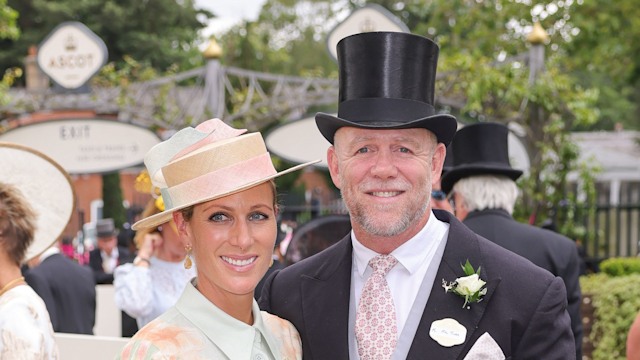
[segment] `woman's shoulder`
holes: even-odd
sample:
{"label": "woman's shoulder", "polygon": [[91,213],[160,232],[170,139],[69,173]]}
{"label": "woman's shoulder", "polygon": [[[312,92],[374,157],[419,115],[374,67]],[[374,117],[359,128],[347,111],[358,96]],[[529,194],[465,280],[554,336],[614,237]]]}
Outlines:
{"label": "woman's shoulder", "polygon": [[297,330],[293,324],[287,320],[264,311],[261,311],[262,318],[266,328],[270,333],[281,345],[281,358],[292,359],[301,359],[302,353],[302,349],[300,336]]}
{"label": "woman's shoulder", "polygon": [[148,359],[171,358],[188,354],[199,354],[207,349],[207,341],[201,332],[182,317],[174,308],[170,308],[168,311],[150,322],[138,331],[124,347],[117,359]]}

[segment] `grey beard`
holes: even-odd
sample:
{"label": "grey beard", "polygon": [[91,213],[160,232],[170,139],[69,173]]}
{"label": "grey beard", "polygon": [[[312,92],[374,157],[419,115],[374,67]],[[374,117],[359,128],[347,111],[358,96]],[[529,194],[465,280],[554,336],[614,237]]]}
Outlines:
{"label": "grey beard", "polygon": [[341,194],[352,219],[356,221],[367,233],[377,236],[384,237],[390,237],[398,235],[405,231],[422,217],[427,210],[429,199],[423,202],[421,207],[416,212],[412,213],[404,212],[398,222],[390,226],[382,225],[379,220],[367,215],[359,205],[350,203],[345,198],[341,190]]}

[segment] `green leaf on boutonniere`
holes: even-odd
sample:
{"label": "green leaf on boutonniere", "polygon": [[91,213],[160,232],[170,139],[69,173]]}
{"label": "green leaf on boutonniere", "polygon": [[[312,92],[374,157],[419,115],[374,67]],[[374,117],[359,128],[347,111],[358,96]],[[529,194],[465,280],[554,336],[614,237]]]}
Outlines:
{"label": "green leaf on boutonniere", "polygon": [[461,263],[461,266],[465,274],[465,275],[469,276],[475,274],[480,275],[481,267],[479,266],[476,272],[473,267],[471,264],[468,259],[467,259],[465,264],[463,266]]}

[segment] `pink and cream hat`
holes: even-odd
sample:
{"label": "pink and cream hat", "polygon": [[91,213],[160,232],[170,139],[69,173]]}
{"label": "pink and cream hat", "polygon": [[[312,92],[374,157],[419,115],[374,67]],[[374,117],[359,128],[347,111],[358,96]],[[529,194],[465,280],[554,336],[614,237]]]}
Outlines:
{"label": "pink and cream hat", "polygon": [[132,228],[136,230],[158,226],[170,220],[173,212],[200,203],[230,195],[247,189],[265,182],[281,175],[291,172],[320,161],[318,160],[301,164],[280,172],[276,172],[261,134],[257,132],[245,134],[246,130],[232,128],[219,119],[212,119],[202,123],[195,128],[190,127],[180,130],[169,139],[153,147],[146,155],[144,160],[153,185],[160,189],[165,205],[164,211],[136,222]]}

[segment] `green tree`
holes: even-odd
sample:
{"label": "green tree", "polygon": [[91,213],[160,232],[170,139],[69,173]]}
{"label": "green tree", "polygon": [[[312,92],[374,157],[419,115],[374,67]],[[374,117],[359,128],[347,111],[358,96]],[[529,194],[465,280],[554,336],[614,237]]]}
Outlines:
{"label": "green tree", "polygon": [[[16,25],[18,14],[16,11],[7,5],[7,0],[0,0],[0,42],[3,39],[17,39],[20,34],[19,30]],[[22,73],[19,69],[5,69],[0,75],[0,106],[5,102],[5,94],[7,90]]]}
{"label": "green tree", "polygon": [[583,3],[571,13],[571,22],[575,25],[574,35],[571,42],[567,42],[563,48],[571,72],[584,87],[594,87],[601,90],[597,105],[601,112],[597,122],[591,129],[613,129],[616,123],[621,123],[626,128],[639,130],[640,125],[640,44],[634,40],[640,37],[640,9],[636,1],[626,0],[611,2],[601,0],[590,0]]}
{"label": "green tree", "polygon": [[17,39],[19,36],[19,30],[16,25],[16,22],[18,18],[18,12],[14,9],[7,5],[7,0],[0,0],[0,39]]}
{"label": "green tree", "polygon": [[[318,69],[326,76],[335,76],[335,64],[322,62],[328,58],[325,46],[327,33],[352,10],[368,3],[376,3],[386,8],[406,23],[412,32],[434,39],[441,47],[439,70],[441,77],[437,84],[437,95],[456,105],[444,108],[455,114],[461,122],[492,121],[517,124],[524,129],[524,137],[531,159],[529,177],[523,180],[525,198],[519,209],[522,216],[536,215],[540,222],[553,209],[569,200],[577,201],[576,189],[568,185],[567,177],[570,172],[579,170],[578,154],[568,138],[569,130],[592,127],[599,115],[594,105],[598,98],[599,92],[579,81],[572,72],[572,60],[567,58],[567,46],[575,37],[576,27],[571,21],[571,15],[582,5],[572,2],[556,1],[543,5],[519,1],[478,0],[336,1],[331,2],[316,0],[300,1],[268,0],[256,23],[243,24],[227,33],[223,47],[244,42],[244,46],[232,46],[233,51],[224,58],[227,64],[238,64],[251,69],[279,69],[283,66],[296,76],[305,73],[296,65],[303,64],[305,68]],[[532,45],[526,40],[536,20],[548,30],[549,38],[546,44],[546,70],[532,80],[525,59]],[[293,59],[288,56],[295,53],[295,45],[305,49]],[[321,19],[321,24],[306,18],[310,12],[314,19]],[[304,44],[295,44],[296,37],[303,37]]]}
{"label": "green tree", "polygon": [[209,18],[214,16],[208,11],[195,9],[193,0],[176,1],[172,0],[141,1],[135,0],[106,1],[98,0],[59,0],[55,1],[35,0],[8,0],[8,4],[22,14],[16,23],[23,35],[18,39],[10,39],[0,40],[0,69],[22,66],[22,61],[30,46],[39,44],[58,25],[66,21],[78,21],[86,25],[104,41],[108,49],[110,62],[121,63],[126,55],[143,62],[162,72],[174,64],[183,69],[196,67],[202,64],[198,46],[198,31],[205,27]]}
{"label": "green tree", "polygon": [[117,228],[121,228],[123,224],[127,221],[126,216],[126,211],[123,205],[123,200],[122,191],[120,183],[120,175],[117,171],[112,173],[104,174],[102,176],[103,185],[102,188],[103,210],[103,218],[112,218]]}

